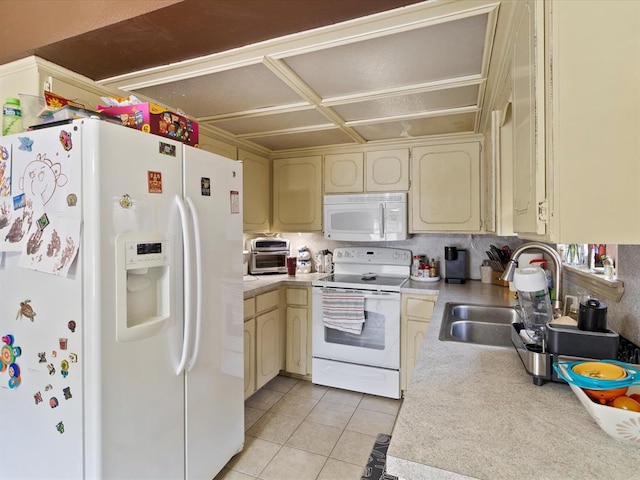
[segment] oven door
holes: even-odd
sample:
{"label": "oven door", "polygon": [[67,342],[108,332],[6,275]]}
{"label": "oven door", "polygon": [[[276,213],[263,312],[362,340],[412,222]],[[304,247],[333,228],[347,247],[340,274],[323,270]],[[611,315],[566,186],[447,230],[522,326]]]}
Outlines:
{"label": "oven door", "polygon": [[[363,365],[383,367],[393,369],[400,369],[400,293],[373,291],[314,287],[313,291],[312,322],[312,344],[314,357]],[[365,321],[361,334],[346,332],[327,327],[323,324],[323,291],[365,296],[364,309]]]}
{"label": "oven door", "polygon": [[252,252],[249,267],[249,272],[253,274],[270,273],[286,273],[286,259],[289,252],[285,251],[278,251],[274,252]]}

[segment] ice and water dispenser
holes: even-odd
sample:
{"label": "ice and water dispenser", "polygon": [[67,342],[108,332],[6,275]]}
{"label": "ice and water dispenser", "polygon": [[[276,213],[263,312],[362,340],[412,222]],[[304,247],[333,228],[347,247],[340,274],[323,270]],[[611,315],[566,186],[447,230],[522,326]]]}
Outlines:
{"label": "ice and water dispenser", "polygon": [[171,321],[171,281],[169,245],[163,234],[151,232],[128,232],[118,236],[116,240],[116,336],[118,341],[133,341],[153,336],[168,327]]}

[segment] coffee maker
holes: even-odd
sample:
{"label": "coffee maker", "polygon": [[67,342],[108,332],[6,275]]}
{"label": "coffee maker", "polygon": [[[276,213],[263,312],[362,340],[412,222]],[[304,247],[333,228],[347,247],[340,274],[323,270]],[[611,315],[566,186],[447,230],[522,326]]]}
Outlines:
{"label": "coffee maker", "polygon": [[455,247],[445,247],[445,283],[460,284],[464,284],[467,277],[467,251],[459,249]]}

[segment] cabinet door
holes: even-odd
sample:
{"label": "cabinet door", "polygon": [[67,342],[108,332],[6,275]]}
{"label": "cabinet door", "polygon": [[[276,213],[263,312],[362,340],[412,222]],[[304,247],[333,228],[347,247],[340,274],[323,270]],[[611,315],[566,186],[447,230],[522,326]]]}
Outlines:
{"label": "cabinet door", "polygon": [[480,230],[480,146],[478,142],[456,144],[414,147],[411,162],[412,183],[410,193],[411,208],[410,213],[411,232],[446,231],[461,231],[476,232]]}
{"label": "cabinet door", "polygon": [[237,150],[236,146],[226,143],[214,138],[207,136],[203,130],[199,130],[199,148],[231,159],[237,159]]}
{"label": "cabinet door", "polygon": [[395,149],[397,150],[373,151],[367,152],[365,164],[365,190],[369,192],[384,191],[382,192],[395,191],[409,191],[409,149]]}
{"label": "cabinet door", "polygon": [[306,375],[307,371],[307,341],[308,309],[297,307],[287,307],[286,314],[286,371],[297,374]]}
{"label": "cabinet door", "polygon": [[335,154],[325,155],[324,162],[324,193],[362,193],[364,190],[364,164],[363,153],[346,153],[342,154]]}
{"label": "cabinet door", "polygon": [[271,171],[269,159],[239,149],[238,155],[243,164],[243,230],[246,232],[262,232],[269,231],[270,227],[270,209],[271,187],[270,175]]}
{"label": "cabinet door", "polygon": [[280,343],[279,338],[280,334],[279,323],[279,310],[277,309],[260,315],[256,317],[256,390],[258,390],[279,373],[280,358],[279,351],[279,347]]}
{"label": "cabinet door", "polygon": [[560,243],[583,243],[597,239],[599,243],[639,244],[640,240],[640,223],[638,215],[640,208],[640,89],[640,1],[600,2],[573,2],[555,1],[544,2],[545,8],[550,8],[550,30],[545,45],[550,45],[551,101],[546,120],[552,131],[552,153],[548,157],[552,163],[554,222],[552,241]]}
{"label": "cabinet door", "polygon": [[273,164],[273,230],[287,232],[320,232],[322,228],[322,164],[320,155],[295,159],[274,159]]}
{"label": "cabinet door", "polygon": [[[516,233],[544,234],[546,230],[546,223],[539,219],[538,210],[545,198],[545,165],[542,148],[538,151],[538,142],[542,143],[544,139],[542,123],[538,124],[537,113],[541,111],[545,102],[539,101],[540,108],[536,109],[538,91],[537,72],[543,69],[543,62],[537,63],[535,39],[535,2],[523,2],[516,18],[516,27],[512,51],[512,71],[513,159],[513,228]],[[536,161],[539,156],[542,161]]]}
{"label": "cabinet door", "polygon": [[402,370],[401,379],[401,389],[406,389],[411,378],[414,368],[416,359],[422,345],[426,331],[428,326],[428,322],[424,322],[411,320],[407,320],[405,328],[406,332],[406,341],[403,343],[404,351],[402,356],[405,360]]}
{"label": "cabinet door", "polygon": [[255,327],[255,319],[252,319],[244,323],[244,397],[245,399],[252,395],[256,390],[255,386],[256,360]]}

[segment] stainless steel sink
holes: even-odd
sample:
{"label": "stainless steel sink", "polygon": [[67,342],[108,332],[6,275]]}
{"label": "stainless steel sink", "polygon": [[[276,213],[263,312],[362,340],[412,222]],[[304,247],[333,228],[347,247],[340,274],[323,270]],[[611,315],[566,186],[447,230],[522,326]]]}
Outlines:
{"label": "stainless steel sink", "polygon": [[513,347],[511,339],[511,323],[520,321],[517,307],[460,303],[446,303],[445,311],[440,330],[439,337],[440,341],[450,341],[494,346]]}

